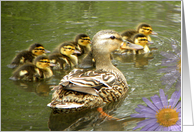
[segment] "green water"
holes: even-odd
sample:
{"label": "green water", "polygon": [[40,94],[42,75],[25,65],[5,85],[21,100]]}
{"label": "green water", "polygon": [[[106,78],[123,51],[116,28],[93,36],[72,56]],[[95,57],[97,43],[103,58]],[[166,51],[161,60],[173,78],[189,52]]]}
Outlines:
{"label": "green water", "polygon": [[[46,2],[44,1],[30,2],[2,1],[1,4],[1,130],[12,131],[16,130],[19,131],[29,130],[34,131],[40,131],[54,130],[94,130],[103,131],[107,130],[126,131],[131,131],[138,121],[127,117],[134,112],[138,104],[144,104],[141,98],[146,97],[148,98],[158,93],[160,88],[165,88],[160,79],[164,74],[156,72],[162,68],[161,62],[164,57],[159,53],[162,51],[168,52],[171,48],[171,42],[176,41],[177,45],[181,46],[181,1],[164,2],[160,1],[156,2],[149,1],[145,2],[137,1],[106,1],[59,1],[55,2],[51,1]],[[73,115],[68,118],[64,115],[54,117],[51,113],[51,109],[46,106],[51,100],[52,93],[48,85],[57,85],[65,73],[54,72],[56,76],[45,82],[36,82],[32,83],[20,82],[15,82],[9,79],[13,70],[7,67],[17,52],[27,48],[31,44],[37,42],[43,44],[45,48],[51,51],[60,43],[67,40],[73,40],[76,35],[80,33],[87,33],[91,38],[98,31],[104,29],[112,29],[121,32],[127,29],[133,29],[141,22],[145,22],[152,25],[154,31],[158,33],[158,36],[152,37],[153,45],[159,49],[152,52],[151,57],[143,60],[133,57],[135,56],[121,57],[115,54],[115,60],[113,61],[124,74],[130,87],[129,93],[120,106],[110,111],[110,114],[118,118],[126,118],[121,121],[103,121],[99,118],[99,114],[95,112],[90,114],[79,113],[79,115]],[[170,95],[174,90],[173,86],[166,94]],[[93,119],[88,119],[90,117]]]}

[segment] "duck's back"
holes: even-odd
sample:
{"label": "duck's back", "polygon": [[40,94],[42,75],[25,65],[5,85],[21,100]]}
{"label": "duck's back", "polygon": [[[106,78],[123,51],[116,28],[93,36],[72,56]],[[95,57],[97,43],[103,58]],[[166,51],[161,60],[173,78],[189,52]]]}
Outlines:
{"label": "duck's back", "polygon": [[117,101],[124,96],[128,89],[128,87],[124,81],[115,73],[113,73],[101,70],[91,71],[85,71],[81,69],[74,69],[73,71],[69,73],[69,75],[64,76],[59,85],[53,88],[53,90],[55,90],[53,94],[52,101],[48,106],[52,107],[53,108],[61,108],[66,109],[66,110],[70,108],[76,110],[80,110],[90,108],[99,107],[111,102]]}

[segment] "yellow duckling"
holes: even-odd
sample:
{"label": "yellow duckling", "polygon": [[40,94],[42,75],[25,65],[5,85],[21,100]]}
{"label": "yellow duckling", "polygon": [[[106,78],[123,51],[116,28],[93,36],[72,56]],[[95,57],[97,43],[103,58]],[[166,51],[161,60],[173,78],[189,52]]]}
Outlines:
{"label": "yellow duckling", "polygon": [[64,69],[76,67],[78,63],[78,59],[76,55],[73,55],[73,53],[77,53],[77,51],[75,49],[75,45],[71,42],[63,42],[58,48],[57,47],[58,53],[55,52],[49,55],[49,58],[52,63],[56,65],[52,68],[57,69]]}
{"label": "yellow duckling", "polygon": [[147,36],[148,37],[148,41],[151,41],[151,37],[148,35],[157,35],[157,33],[153,31],[151,25],[150,25],[146,23],[140,23],[137,27],[137,29],[135,30],[129,30],[125,31],[122,33],[121,34],[122,38],[125,40],[130,41],[131,40],[133,35],[139,33],[141,33]]}
{"label": "yellow duckling", "polygon": [[29,49],[27,50],[22,51],[17,54],[12,61],[11,64],[7,65],[9,68],[14,68],[18,66],[27,62],[32,62],[37,56],[42,55],[46,53],[50,53],[50,51],[46,50],[43,45],[38,43],[33,43],[35,44],[30,45]]}
{"label": "yellow duckling", "polygon": [[77,55],[80,56],[84,55],[82,54],[87,54],[91,51],[90,42],[91,44],[90,37],[88,35],[84,34],[79,34],[75,37],[76,49],[82,53]]}
{"label": "yellow duckling", "polygon": [[[128,90],[128,86],[127,82],[123,73],[112,64],[110,57],[111,52],[122,46],[123,41],[121,37],[117,32],[110,30],[102,30],[95,34],[92,41],[92,55],[95,60],[96,70],[88,70],[86,71],[82,69],[75,69],[65,76],[63,78],[59,84],[53,88],[54,92],[52,96],[52,102],[47,105],[55,110],[58,110],[62,112],[72,112],[98,107],[102,107],[107,104],[119,100],[125,96]],[[101,108],[98,108],[99,112],[103,113]]]}
{"label": "yellow duckling", "polygon": [[139,50],[135,50],[134,48],[133,53],[134,54],[138,54],[149,53],[150,51],[150,47],[149,49],[148,44],[152,44],[152,42],[148,42],[148,37],[146,35],[139,33],[137,34],[135,34],[132,39],[132,40],[135,44],[143,46],[143,49]]}
{"label": "yellow duckling", "polygon": [[17,80],[34,81],[41,80],[43,79],[50,78],[53,74],[52,70],[50,68],[50,62],[47,56],[43,55],[39,55],[41,56],[36,57],[34,61],[32,62],[34,63],[31,63],[29,62],[18,67],[13,73],[12,77],[8,78],[12,80]]}

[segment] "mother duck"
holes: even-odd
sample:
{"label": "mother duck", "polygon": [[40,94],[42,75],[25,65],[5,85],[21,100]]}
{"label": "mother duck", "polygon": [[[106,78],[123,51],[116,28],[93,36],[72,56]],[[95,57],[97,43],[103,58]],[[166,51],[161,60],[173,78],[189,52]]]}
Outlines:
{"label": "mother duck", "polygon": [[[102,107],[107,104],[112,102],[117,101],[125,96],[128,90],[128,85],[126,79],[121,71],[114,66],[111,61],[110,57],[110,53],[115,50],[121,47],[123,43],[121,36],[117,32],[110,30],[101,30],[94,35],[92,42],[92,50],[93,56],[95,60],[96,66],[96,70],[89,70],[85,71],[82,69],[75,69],[65,76],[63,78],[59,84],[53,88],[54,92],[52,96],[52,102],[46,105],[56,110],[60,110],[59,109],[63,112],[68,112],[66,113],[97,107]],[[101,109],[98,110],[101,111]]]}

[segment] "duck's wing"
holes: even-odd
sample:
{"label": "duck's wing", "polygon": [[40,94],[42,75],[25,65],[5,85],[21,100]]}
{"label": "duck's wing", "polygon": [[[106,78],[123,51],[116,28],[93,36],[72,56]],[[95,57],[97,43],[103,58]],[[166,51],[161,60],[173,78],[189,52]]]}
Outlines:
{"label": "duck's wing", "polygon": [[98,91],[103,87],[108,88],[106,89],[111,89],[113,84],[115,83],[117,78],[116,77],[113,73],[108,72],[100,70],[96,71],[88,71],[84,72],[84,70],[76,69],[75,69],[67,75],[63,77],[63,78],[59,84],[53,88],[53,90],[57,90],[62,88],[63,89],[71,90],[79,92],[81,92],[98,96]]}

